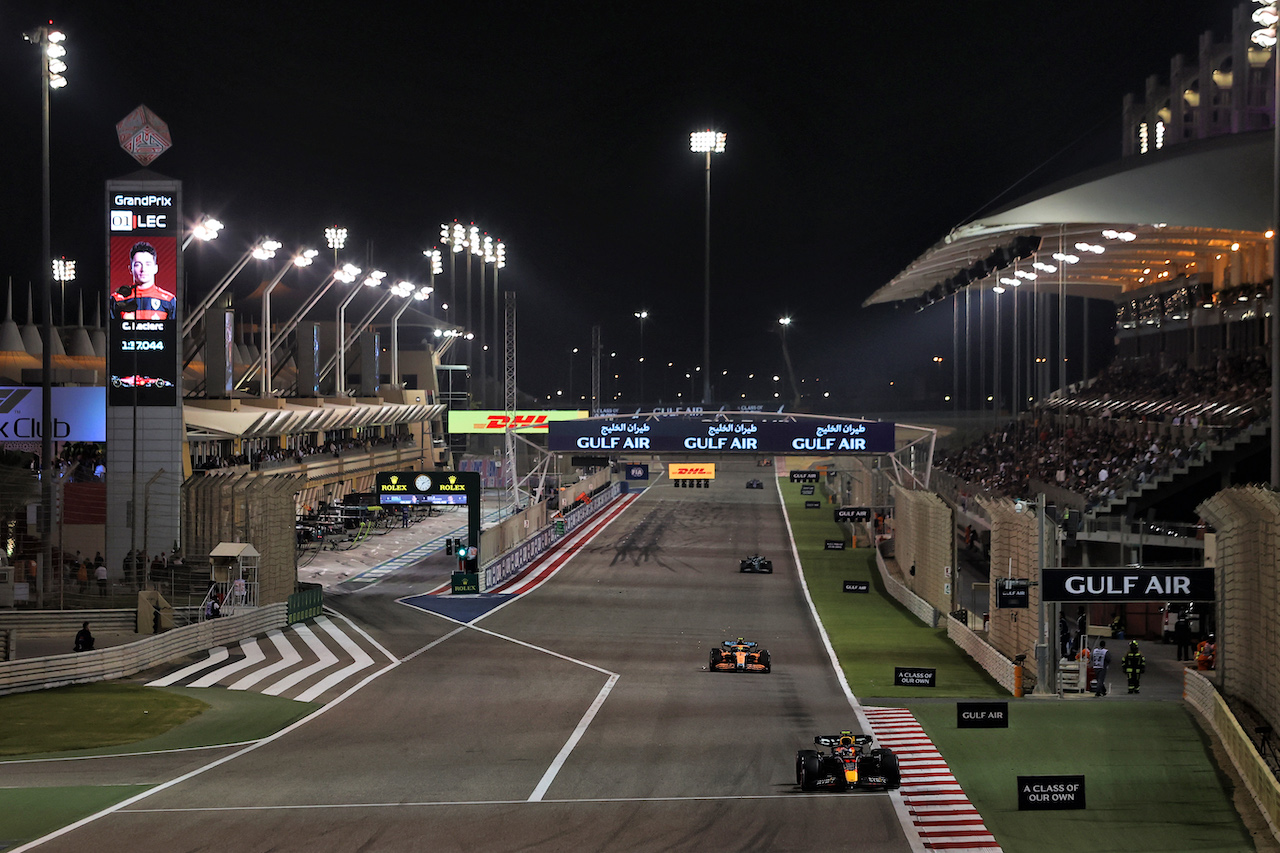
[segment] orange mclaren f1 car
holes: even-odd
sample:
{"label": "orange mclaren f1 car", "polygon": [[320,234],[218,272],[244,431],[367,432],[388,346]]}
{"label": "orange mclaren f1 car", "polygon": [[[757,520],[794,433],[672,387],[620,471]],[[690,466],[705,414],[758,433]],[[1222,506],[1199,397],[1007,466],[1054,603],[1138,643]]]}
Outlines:
{"label": "orange mclaren f1 car", "polygon": [[771,659],[768,651],[758,647],[758,643],[739,638],[736,640],[724,641],[721,647],[712,649],[710,653],[710,671],[771,673]]}

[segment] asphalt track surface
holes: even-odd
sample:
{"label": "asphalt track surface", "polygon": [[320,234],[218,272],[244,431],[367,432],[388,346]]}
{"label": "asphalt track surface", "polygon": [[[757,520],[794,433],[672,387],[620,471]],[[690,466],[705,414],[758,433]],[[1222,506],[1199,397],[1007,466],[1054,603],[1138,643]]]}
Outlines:
{"label": "asphalt track surface", "polygon": [[[860,728],[806,604],[772,476],[763,491],[743,488],[758,468],[723,462],[711,489],[677,489],[661,478],[539,588],[467,625],[401,604],[396,599],[424,592],[447,576],[444,559],[430,559],[356,591],[334,590],[327,603],[356,622],[400,660],[319,713],[254,746],[177,755],[170,764],[150,757],[110,760],[119,781],[156,783],[159,788],[33,846],[41,851],[99,851],[606,850],[826,850],[850,845],[864,851],[910,850],[891,798],[882,792],[802,794],[794,784],[794,755],[817,735]],[[739,636],[756,640],[773,654],[772,674],[742,675],[707,672],[710,647]],[[773,575],[739,574],[738,559],[757,550],[774,560]]]}

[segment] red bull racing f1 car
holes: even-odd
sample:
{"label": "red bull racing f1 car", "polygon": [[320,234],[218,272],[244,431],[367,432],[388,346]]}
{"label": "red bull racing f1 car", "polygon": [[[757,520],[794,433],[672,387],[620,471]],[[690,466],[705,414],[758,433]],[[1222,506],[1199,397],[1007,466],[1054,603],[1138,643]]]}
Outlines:
{"label": "red bull racing f1 car", "polygon": [[901,786],[901,778],[898,759],[891,749],[873,747],[873,738],[868,735],[856,735],[846,731],[835,736],[815,736],[814,743],[830,749],[827,753],[816,750],[800,750],[796,759],[796,783],[803,791],[830,790],[844,791],[856,788],[875,789],[895,789]]}
{"label": "red bull racing f1 car", "polygon": [[757,643],[738,638],[737,640],[723,642],[721,648],[713,648],[710,653],[710,663],[709,667],[710,671],[771,673],[771,661],[769,652],[758,647]]}

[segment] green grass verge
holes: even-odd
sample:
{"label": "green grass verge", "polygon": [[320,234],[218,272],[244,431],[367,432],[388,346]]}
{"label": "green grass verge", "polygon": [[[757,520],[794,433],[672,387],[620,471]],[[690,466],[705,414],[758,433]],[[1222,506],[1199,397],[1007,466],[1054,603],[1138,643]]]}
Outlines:
{"label": "green grass verge", "polygon": [[[102,683],[0,697],[0,744],[6,744],[10,761],[19,754],[26,760],[183,749],[258,740],[284,728],[321,707],[319,703],[305,703],[251,692],[220,689],[148,688],[132,684]],[[150,785],[107,785],[0,789],[0,850],[27,842],[146,790]],[[75,729],[72,739],[55,729],[63,725]],[[81,743],[80,749],[58,749],[65,743]],[[194,707],[194,716],[177,717]],[[168,725],[159,725],[152,718],[163,719]],[[0,759],[0,777],[4,772],[4,761]],[[186,709],[178,713],[159,709]]]}
{"label": "green grass verge", "polygon": [[[270,735],[321,707],[319,703],[303,703],[253,692],[219,689],[149,688],[134,684],[99,683],[0,697],[0,719],[6,721],[0,732],[0,756],[32,758],[109,754],[190,748],[255,740]],[[156,709],[175,707],[195,710],[182,717]],[[71,728],[71,732],[58,731],[59,727]]]}
{"label": "green grass verge", "polygon": [[[888,595],[880,579],[871,549],[826,552],[823,541],[844,536],[825,499],[820,509],[805,509],[798,485],[782,480],[782,489],[809,591],[855,696],[897,699],[917,717],[1005,853],[1074,853],[1078,851],[1195,851],[1205,853],[1255,850],[1255,844],[1233,805],[1231,783],[1218,769],[1205,736],[1181,702],[1119,703],[1014,699],[938,629],[930,629]],[[1017,775],[1081,775],[1085,776],[1087,809],[1075,811],[1018,811],[1016,791]],[[1009,729],[957,729],[955,699],[1009,699]],[[893,666],[937,668],[937,688],[894,688]],[[870,595],[843,593],[845,579],[871,581]]]}
{"label": "green grass verge", "polygon": [[[815,497],[800,495],[800,485],[782,481],[782,489],[807,585],[851,688],[860,697],[904,698],[934,696],[981,699],[1006,698],[1010,695],[970,657],[947,638],[945,629],[928,627],[888,595],[878,573],[873,549],[825,551],[825,539],[842,539],[844,530],[834,522],[833,506],[824,499],[820,509],[805,509],[804,502]],[[894,667],[921,667],[937,669],[936,688],[893,686]],[[843,593],[843,580],[871,581],[870,595]]]}
{"label": "green grass verge", "polygon": [[[1217,852],[1255,850],[1249,833],[1232,804],[1230,782],[1219,773],[1203,732],[1180,702],[1109,703],[1105,702],[1016,700],[1011,703],[1009,729],[957,729],[954,703],[904,703],[920,721],[968,796],[1006,853],[1065,853],[1083,850],[1110,853],[1143,850]],[[1086,809],[1071,811],[1018,811],[1016,786],[1018,775],[1085,775]]]}
{"label": "green grass verge", "polygon": [[11,789],[0,789],[0,849],[7,849],[35,839],[97,812],[145,790],[148,786],[75,786],[51,788]]}
{"label": "green grass verge", "polygon": [[202,713],[209,706],[194,697],[127,684],[101,683],[0,696],[0,718],[6,722],[0,729],[0,756],[14,756],[98,748],[133,743],[159,735]]}

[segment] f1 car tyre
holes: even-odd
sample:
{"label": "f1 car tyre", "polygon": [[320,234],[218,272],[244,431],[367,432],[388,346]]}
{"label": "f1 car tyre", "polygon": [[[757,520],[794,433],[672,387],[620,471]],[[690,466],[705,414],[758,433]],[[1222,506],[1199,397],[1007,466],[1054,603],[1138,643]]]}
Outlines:
{"label": "f1 car tyre", "polygon": [[886,778],[886,789],[898,789],[901,784],[901,778],[899,762],[897,756],[892,750],[883,748],[872,749],[870,754],[876,767],[873,772]]}
{"label": "f1 car tyre", "polygon": [[767,651],[762,651],[759,659],[765,669],[762,670],[766,673],[771,672],[771,657]]}
{"label": "f1 car tyre", "polygon": [[804,750],[797,753],[796,770],[797,785],[803,790],[810,791],[816,789],[815,781],[820,777],[821,769],[821,761],[820,754],[814,750]]}

